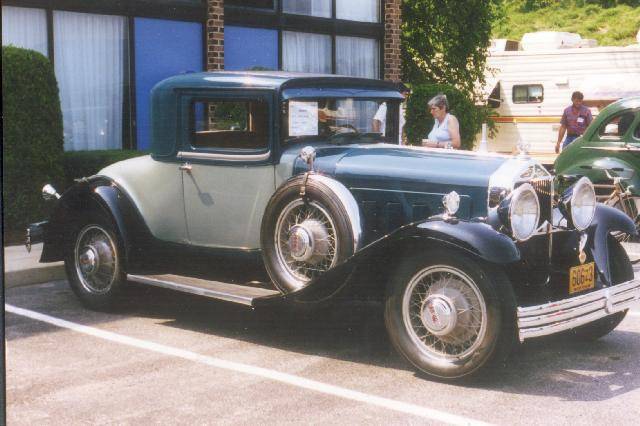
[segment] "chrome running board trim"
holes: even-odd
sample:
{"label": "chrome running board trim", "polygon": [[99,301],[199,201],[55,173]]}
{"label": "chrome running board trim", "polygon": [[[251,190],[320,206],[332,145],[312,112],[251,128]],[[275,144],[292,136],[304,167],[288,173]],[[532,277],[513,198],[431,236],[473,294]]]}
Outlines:
{"label": "chrome running board trim", "polygon": [[127,279],[134,282],[165,288],[176,291],[193,294],[240,304],[248,306],[255,306],[255,301],[259,299],[270,298],[276,298],[283,295],[280,292],[263,288],[207,280],[191,277],[166,274],[167,275],[127,275]]}
{"label": "chrome running board trim", "polygon": [[562,300],[539,305],[517,308],[518,329],[519,339],[522,343],[526,339],[553,334],[580,326],[604,317],[630,308],[640,304],[640,279],[634,279],[629,281],[582,295]]}

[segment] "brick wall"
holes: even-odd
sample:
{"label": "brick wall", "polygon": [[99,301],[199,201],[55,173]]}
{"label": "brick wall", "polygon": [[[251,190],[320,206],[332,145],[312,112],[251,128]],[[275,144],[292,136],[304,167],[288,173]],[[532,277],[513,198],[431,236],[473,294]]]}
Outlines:
{"label": "brick wall", "polygon": [[207,71],[224,70],[224,0],[208,0],[207,25],[206,24],[207,40]]}
{"label": "brick wall", "polygon": [[384,21],[385,25],[384,48],[384,80],[400,81],[401,77],[401,65],[400,44],[401,6],[402,0],[386,0],[384,3]]}

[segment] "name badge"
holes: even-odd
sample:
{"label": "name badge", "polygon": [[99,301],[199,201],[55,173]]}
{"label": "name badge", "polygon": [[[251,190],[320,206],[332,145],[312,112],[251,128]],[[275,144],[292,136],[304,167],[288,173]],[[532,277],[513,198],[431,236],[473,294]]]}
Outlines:
{"label": "name badge", "polygon": [[585,122],[585,118],[581,116],[577,118],[577,123],[579,124],[583,124]]}

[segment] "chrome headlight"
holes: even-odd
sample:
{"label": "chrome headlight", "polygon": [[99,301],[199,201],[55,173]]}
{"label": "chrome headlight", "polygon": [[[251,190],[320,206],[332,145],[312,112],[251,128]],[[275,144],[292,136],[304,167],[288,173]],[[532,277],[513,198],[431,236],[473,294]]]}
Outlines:
{"label": "chrome headlight", "polygon": [[503,210],[505,216],[514,238],[520,241],[524,241],[531,237],[536,230],[538,226],[540,215],[540,207],[538,197],[532,185],[528,183],[524,183],[515,190],[508,199],[503,201],[504,207],[500,209]]}
{"label": "chrome headlight", "polygon": [[580,231],[584,230],[590,226],[594,217],[596,206],[596,197],[594,188],[592,182],[586,177],[582,177],[570,188],[566,191],[562,198],[565,214],[576,229]]}

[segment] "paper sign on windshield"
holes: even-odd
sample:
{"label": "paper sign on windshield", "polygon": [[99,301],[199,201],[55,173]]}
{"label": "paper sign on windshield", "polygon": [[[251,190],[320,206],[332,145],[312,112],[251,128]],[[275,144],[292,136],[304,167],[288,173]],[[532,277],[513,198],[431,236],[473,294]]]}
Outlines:
{"label": "paper sign on windshield", "polygon": [[318,135],[318,102],[294,101],[289,101],[289,136],[303,136]]}

